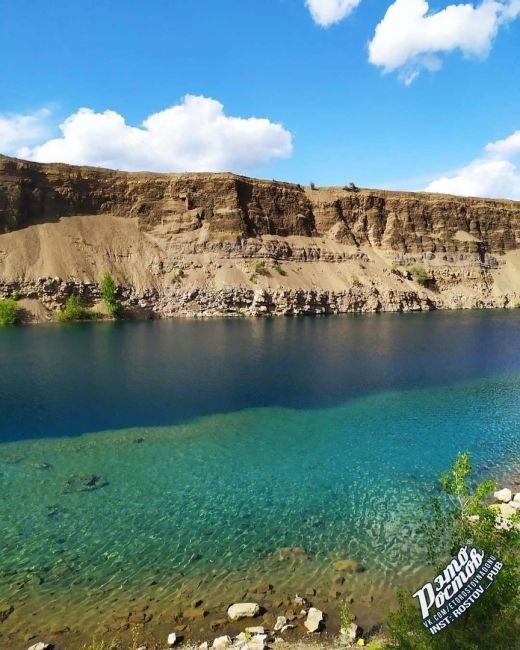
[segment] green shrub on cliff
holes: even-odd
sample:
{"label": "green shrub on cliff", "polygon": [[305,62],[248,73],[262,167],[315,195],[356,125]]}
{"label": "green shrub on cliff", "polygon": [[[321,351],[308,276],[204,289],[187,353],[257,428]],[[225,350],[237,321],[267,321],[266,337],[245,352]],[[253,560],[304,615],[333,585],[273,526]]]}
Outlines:
{"label": "green shrub on cliff", "polygon": [[276,263],[274,266],[275,271],[280,275],[282,276],[286,276],[287,274],[285,270],[282,267],[280,263]]}
{"label": "green shrub on cliff", "polygon": [[62,322],[68,322],[85,320],[89,320],[95,317],[94,311],[82,306],[80,297],[74,293],[68,298],[62,311],[55,314],[56,320]]}
{"label": "green shrub on cliff", "polygon": [[110,315],[116,318],[120,317],[122,313],[122,307],[117,298],[117,289],[116,284],[113,278],[109,273],[105,273],[100,284],[100,290],[101,296],[108,310]]}
{"label": "green shrub on cliff", "polygon": [[265,261],[257,261],[255,264],[255,273],[258,275],[265,276],[269,275],[269,272],[265,265]]}
{"label": "green shrub on cliff", "polygon": [[13,297],[0,300],[0,326],[13,325],[17,324],[19,321],[21,309],[14,298]]}
{"label": "green shrub on cliff", "polygon": [[391,650],[494,650],[519,647],[520,629],[520,532],[516,526],[520,520],[520,514],[513,515],[508,525],[497,528],[497,507],[489,504],[489,495],[495,488],[494,482],[484,482],[471,489],[471,465],[468,453],[460,453],[451,470],[440,477],[441,494],[432,499],[427,510],[427,519],[421,528],[426,544],[429,563],[433,566],[431,580],[442,573],[450,557],[456,557],[461,547],[475,548],[485,553],[485,558],[493,554],[503,565],[490,586],[473,605],[461,613],[448,625],[433,635],[423,626],[422,617],[417,603],[410,598],[410,594],[400,594],[398,610],[389,616],[388,625],[391,641],[386,647]]}
{"label": "green shrub on cliff", "polygon": [[408,269],[412,275],[413,279],[419,284],[424,285],[430,280],[430,277],[424,266],[420,265],[415,265]]}

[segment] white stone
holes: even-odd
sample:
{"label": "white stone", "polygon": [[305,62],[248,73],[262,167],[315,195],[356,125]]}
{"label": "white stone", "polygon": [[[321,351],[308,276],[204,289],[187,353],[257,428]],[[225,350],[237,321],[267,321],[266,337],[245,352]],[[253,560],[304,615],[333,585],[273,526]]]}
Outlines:
{"label": "white stone", "polygon": [[512,500],[507,504],[505,504],[511,508],[512,508],[516,511],[520,511],[520,501]]}
{"label": "white stone", "polygon": [[287,620],[285,616],[278,616],[276,622],[274,626],[274,631],[278,631],[282,629],[287,623]]}
{"label": "white stone", "polygon": [[520,492],[514,495],[514,499],[512,499],[516,502],[520,502]]}
{"label": "white stone", "polygon": [[207,641],[202,643],[198,646],[198,650],[208,650],[209,645]]}
{"label": "white stone", "polygon": [[177,636],[176,633],[171,633],[168,635],[167,642],[167,643],[169,647],[173,647],[175,644],[177,640]]}
{"label": "white stone", "polygon": [[310,607],[307,617],[304,623],[305,626],[310,633],[319,631],[321,624],[323,620],[323,612],[318,609],[314,607]]}
{"label": "white stone", "polygon": [[508,503],[511,499],[512,497],[512,493],[510,489],[508,488],[503,488],[503,489],[496,491],[493,495],[495,499],[504,503]]}
{"label": "white stone", "polygon": [[281,628],[281,632],[282,634],[288,630],[293,629],[297,626],[293,624],[286,624]]}
{"label": "white stone", "polygon": [[516,508],[510,505],[512,504],[508,503],[502,503],[498,505],[500,510],[501,515],[505,517],[509,517],[517,512]]}
{"label": "white stone", "polygon": [[247,643],[248,650],[264,650],[267,645],[267,634],[255,634]]}
{"label": "white stone", "polygon": [[253,618],[259,614],[260,608],[257,603],[238,603],[230,606],[227,611],[228,616],[232,621],[237,621],[243,618]]}
{"label": "white stone", "polygon": [[349,643],[354,643],[358,633],[358,627],[355,623],[351,623],[346,629],[341,629],[341,634],[345,640]]}
{"label": "white stone", "polygon": [[467,517],[467,521],[471,524],[473,524],[477,523],[480,519],[479,515],[468,515]]}
{"label": "white stone", "polygon": [[224,636],[218,637],[213,641],[212,648],[216,650],[218,650],[226,648],[232,645],[232,642],[230,637],[226,635]]}
{"label": "white stone", "polygon": [[51,650],[52,646],[51,644],[42,642],[38,642],[27,649],[30,650]]}

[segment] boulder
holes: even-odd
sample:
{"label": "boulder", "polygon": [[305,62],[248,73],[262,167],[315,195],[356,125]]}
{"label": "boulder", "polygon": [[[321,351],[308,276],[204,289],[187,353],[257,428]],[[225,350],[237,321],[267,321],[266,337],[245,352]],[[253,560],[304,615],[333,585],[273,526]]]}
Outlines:
{"label": "boulder", "polygon": [[200,644],[199,645],[197,649],[198,650],[208,650],[209,646],[209,645],[207,641]]}
{"label": "boulder", "polygon": [[167,639],[167,643],[169,647],[173,647],[176,644],[177,640],[177,636],[175,632],[169,634]]}
{"label": "boulder", "polygon": [[335,562],[334,565],[334,569],[339,572],[359,573],[364,571],[364,567],[356,561],[349,559],[343,559]]}
{"label": "boulder", "polygon": [[503,503],[508,503],[512,498],[512,493],[510,489],[508,488],[504,488],[495,492],[494,493],[494,498],[499,501]]}
{"label": "boulder", "polygon": [[305,548],[301,547],[280,547],[275,553],[275,558],[280,561],[285,561],[293,559],[308,559],[308,553]]}
{"label": "boulder", "polygon": [[514,507],[509,503],[501,503],[500,505],[499,503],[500,514],[505,517],[509,517],[516,513],[517,511],[516,507]]}
{"label": "boulder", "polygon": [[183,618],[191,621],[200,620],[204,618],[208,615],[208,611],[202,608],[198,607],[191,607],[183,612]]}
{"label": "boulder", "polygon": [[226,635],[223,636],[219,637],[218,637],[213,641],[212,648],[215,650],[222,650],[231,646],[232,642],[230,637]]}
{"label": "boulder", "polygon": [[318,609],[314,607],[311,607],[308,612],[307,617],[304,623],[305,626],[310,633],[318,632],[321,627],[323,619],[323,612]]}
{"label": "boulder", "polygon": [[520,492],[514,495],[514,497],[513,501],[518,502],[520,503]]}
{"label": "boulder", "polygon": [[12,613],[14,611],[14,607],[11,605],[4,604],[0,603],[0,623],[5,621]]}
{"label": "boulder", "polygon": [[343,638],[347,643],[354,643],[358,634],[358,626],[354,623],[350,623],[347,628],[343,629],[343,627],[340,631]]}
{"label": "boulder", "polygon": [[253,618],[257,616],[260,611],[260,606],[256,603],[237,603],[230,606],[227,611],[228,617],[233,621],[237,621],[244,618]]}

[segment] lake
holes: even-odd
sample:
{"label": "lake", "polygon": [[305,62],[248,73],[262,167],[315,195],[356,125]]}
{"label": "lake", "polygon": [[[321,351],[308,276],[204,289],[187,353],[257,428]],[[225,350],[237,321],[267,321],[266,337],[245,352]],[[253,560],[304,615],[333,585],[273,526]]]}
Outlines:
{"label": "lake", "polygon": [[[0,331],[0,516],[2,540],[0,563],[0,601],[14,608],[0,629],[0,637],[13,639],[54,629],[79,640],[96,631],[115,630],[125,620],[168,626],[194,600],[202,598],[210,614],[205,621],[190,624],[194,635],[235,601],[250,597],[270,609],[286,594],[318,592],[313,600],[327,612],[337,609],[337,598],[352,594],[359,621],[369,624],[381,619],[399,588],[413,589],[425,574],[424,549],[417,531],[423,500],[436,490],[436,476],[451,465],[458,451],[470,450],[477,478],[501,478],[514,470],[520,453],[520,311],[465,311],[422,314],[391,314],[283,319],[102,323],[6,328]],[[335,561],[351,558],[364,569],[338,586]],[[273,594],[257,585],[273,584]]]}

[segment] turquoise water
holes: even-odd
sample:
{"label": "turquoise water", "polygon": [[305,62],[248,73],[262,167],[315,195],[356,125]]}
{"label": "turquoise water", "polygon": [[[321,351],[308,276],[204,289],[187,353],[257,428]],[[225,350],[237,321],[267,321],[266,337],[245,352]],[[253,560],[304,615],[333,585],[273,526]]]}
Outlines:
{"label": "turquoise water", "polygon": [[[347,579],[345,591],[373,594],[379,612],[389,603],[396,588],[416,585],[424,573],[424,555],[416,530],[423,498],[435,489],[435,476],[450,465],[458,450],[469,449],[478,476],[501,478],[518,462],[520,451],[520,317],[500,312],[424,316],[200,323],[125,324],[122,328],[88,327],[11,330],[3,342],[3,381],[0,458],[2,553],[0,560],[0,599],[16,607],[0,633],[15,633],[30,621],[39,630],[52,619],[96,630],[108,616],[136,600],[148,603],[158,617],[202,594],[208,607],[220,610],[232,600],[250,596],[254,584],[268,579],[280,594],[314,588],[326,602],[338,559],[353,558],[367,569]],[[305,547],[308,556],[279,560],[281,547]],[[129,414],[121,411],[125,397],[136,426],[128,427]],[[77,477],[95,475],[89,490]],[[106,430],[104,425],[118,418],[123,426]]]}

